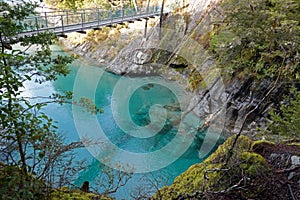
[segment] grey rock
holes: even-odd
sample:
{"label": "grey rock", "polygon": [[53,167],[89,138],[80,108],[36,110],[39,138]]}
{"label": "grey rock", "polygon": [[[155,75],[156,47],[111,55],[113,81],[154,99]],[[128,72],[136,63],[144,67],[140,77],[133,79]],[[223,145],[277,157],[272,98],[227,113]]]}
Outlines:
{"label": "grey rock", "polygon": [[131,59],[129,59],[132,63],[136,64],[141,65],[151,62],[150,61],[152,57],[152,51],[149,49],[138,49],[134,50],[131,54],[129,58]]}
{"label": "grey rock", "polygon": [[292,165],[298,166],[299,164],[300,166],[300,156],[291,156],[291,161]]}
{"label": "grey rock", "polygon": [[296,172],[291,172],[290,174],[289,172],[288,179],[289,180],[293,179],[293,177],[295,177],[297,175]]}

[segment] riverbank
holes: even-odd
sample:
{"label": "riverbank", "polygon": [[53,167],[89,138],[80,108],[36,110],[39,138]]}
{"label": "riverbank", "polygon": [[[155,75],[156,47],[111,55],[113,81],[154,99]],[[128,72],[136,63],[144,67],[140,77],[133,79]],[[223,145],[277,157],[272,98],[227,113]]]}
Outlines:
{"label": "riverbank", "polygon": [[[145,21],[136,21],[133,23],[126,23],[123,25],[117,25],[114,27],[103,27],[99,30],[87,30],[87,34],[83,34],[75,32],[67,34],[67,38],[58,38],[58,44],[65,50],[85,59],[93,59],[101,66],[106,66],[117,56],[120,51],[137,37],[141,37],[144,33],[144,29],[143,29]],[[150,27],[154,26],[157,22],[157,18],[154,19],[150,18],[148,22],[148,26]]]}
{"label": "riverbank", "polygon": [[[270,200],[287,199],[295,199],[300,197],[299,185],[300,173],[300,144],[291,142],[283,143],[274,143],[263,140],[261,141],[253,141],[247,137],[243,136],[239,136],[232,154],[228,153],[230,152],[236,136],[234,135],[218,148],[213,154],[200,164],[195,164],[175,179],[172,185],[163,187],[153,196],[152,200],[187,199],[205,199],[209,200],[218,199],[226,200],[239,199],[266,199]],[[229,154],[232,157],[228,158]]]}

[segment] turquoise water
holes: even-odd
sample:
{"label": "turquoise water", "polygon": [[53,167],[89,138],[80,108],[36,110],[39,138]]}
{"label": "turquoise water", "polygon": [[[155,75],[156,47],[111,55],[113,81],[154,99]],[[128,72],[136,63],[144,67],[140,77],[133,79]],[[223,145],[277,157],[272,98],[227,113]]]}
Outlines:
{"label": "turquoise water", "polygon": [[[67,142],[79,140],[83,134],[101,140],[101,137],[97,138],[98,132],[96,126],[100,126],[103,132],[110,143],[125,152],[142,153],[146,154],[158,151],[171,142],[170,148],[166,149],[158,158],[149,158],[149,163],[155,160],[154,164],[148,164],[156,170],[149,170],[144,173],[142,168],[139,173],[134,173],[132,178],[127,183],[127,184],[112,195],[118,199],[130,199],[132,195],[138,191],[141,186],[146,193],[152,193],[156,190],[152,183],[158,187],[171,183],[175,177],[184,171],[193,164],[201,161],[198,155],[199,144],[194,142],[188,143],[188,147],[185,152],[181,152],[181,147],[184,142],[183,139],[176,139],[178,131],[180,125],[176,121],[180,120],[181,112],[180,108],[186,104],[190,98],[184,92],[182,88],[174,83],[167,82],[158,77],[136,78],[130,78],[122,77],[105,72],[102,68],[83,60],[76,60],[70,65],[71,73],[65,77],[61,77],[53,83],[49,83],[37,86],[27,82],[25,92],[26,96],[48,96],[52,93],[57,92],[61,93],[65,91],[80,91],[76,95],[88,97],[94,99],[96,104],[104,110],[103,114],[92,115],[81,108],[77,108],[69,104],[61,105],[51,104],[45,109],[45,113],[57,121],[59,130],[66,138]],[[101,177],[103,166],[97,158],[104,154],[98,150],[95,154],[89,149],[76,150],[77,160],[86,159],[89,167],[79,174],[74,184],[79,186],[85,181],[89,181],[92,187],[98,187],[96,183],[101,181]],[[134,167],[144,166],[142,162],[136,159],[116,153],[114,147],[110,151],[111,159],[122,162]],[[137,138],[135,134],[139,134],[144,131],[129,133],[133,129],[148,126],[150,135],[143,135]],[[193,124],[199,123],[195,116],[191,116],[188,121]],[[80,112],[80,122],[76,122],[74,112]],[[53,47],[58,53],[63,54],[58,47]],[[93,119],[96,119],[97,125],[95,125]],[[170,160],[170,165],[164,163]],[[108,180],[102,177],[102,181]],[[151,131],[155,132],[153,136]],[[159,168],[160,165],[165,167]]]}

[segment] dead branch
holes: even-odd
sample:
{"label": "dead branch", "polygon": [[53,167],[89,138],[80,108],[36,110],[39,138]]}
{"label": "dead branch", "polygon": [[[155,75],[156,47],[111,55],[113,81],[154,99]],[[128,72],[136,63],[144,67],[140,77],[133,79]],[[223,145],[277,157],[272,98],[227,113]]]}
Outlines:
{"label": "dead branch", "polygon": [[75,149],[83,148],[87,146],[92,145],[99,144],[99,142],[90,140],[85,138],[84,138],[80,141],[76,142],[72,142],[66,145],[64,145],[57,149],[53,154],[49,156],[49,158],[45,164],[45,166],[41,174],[37,177],[38,179],[44,176],[46,172],[50,169],[52,163],[64,154],[71,151]]}
{"label": "dead branch", "polygon": [[204,178],[207,180],[209,180],[208,175],[207,177],[207,173],[209,173],[221,171],[229,171],[230,169],[215,168],[209,170],[205,170],[204,174]]}
{"label": "dead branch", "polygon": [[294,194],[290,184],[288,184],[289,191],[291,195],[293,200],[297,200]]}
{"label": "dead branch", "polygon": [[300,169],[300,165],[296,165],[298,166],[291,166],[290,168],[284,169],[280,169],[275,171],[275,173],[283,173],[290,172]]}
{"label": "dead branch", "polygon": [[235,184],[230,187],[220,191],[207,191],[208,193],[215,194],[224,194],[229,192],[235,189],[242,189],[242,187],[240,187],[243,181],[245,181],[245,177],[243,177],[239,182]]}
{"label": "dead branch", "polygon": [[117,192],[118,189],[126,185],[126,183],[130,180],[131,176],[131,174],[126,172],[118,171],[117,178],[118,176],[117,183],[112,187],[115,187],[109,190],[110,191],[105,191],[104,194],[106,195],[111,194]]}

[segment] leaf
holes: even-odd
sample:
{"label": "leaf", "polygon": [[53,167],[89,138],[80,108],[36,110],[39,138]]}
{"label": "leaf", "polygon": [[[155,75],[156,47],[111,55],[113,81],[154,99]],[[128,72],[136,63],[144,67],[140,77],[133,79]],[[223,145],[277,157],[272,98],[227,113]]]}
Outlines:
{"label": "leaf", "polygon": [[24,75],[26,79],[30,81],[31,79],[31,77],[25,74],[26,75]]}

